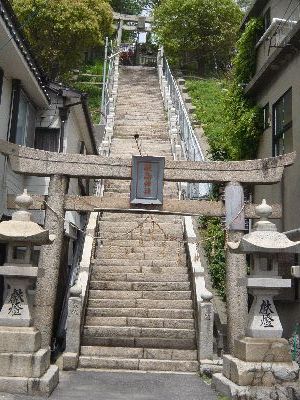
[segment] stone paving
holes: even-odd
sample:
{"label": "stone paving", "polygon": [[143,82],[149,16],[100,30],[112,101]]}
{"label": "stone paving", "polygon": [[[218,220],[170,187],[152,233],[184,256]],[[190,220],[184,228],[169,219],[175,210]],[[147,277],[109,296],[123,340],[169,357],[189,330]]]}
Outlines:
{"label": "stone paving", "polygon": [[[217,400],[218,396],[212,389],[195,374],[146,373],[106,372],[84,371],[79,371],[75,372],[63,372],[60,376],[60,384],[50,397],[50,400],[154,400]],[[5,394],[0,394],[0,400],[27,400],[29,399],[42,400],[42,398],[28,396]]]}

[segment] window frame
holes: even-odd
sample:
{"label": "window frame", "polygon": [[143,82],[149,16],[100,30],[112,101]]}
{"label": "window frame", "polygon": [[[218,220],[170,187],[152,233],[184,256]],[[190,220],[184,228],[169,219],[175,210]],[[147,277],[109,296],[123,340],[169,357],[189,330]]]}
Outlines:
{"label": "window frame", "polygon": [[263,108],[263,127],[264,131],[271,127],[270,115],[270,106],[269,101]]}
{"label": "window frame", "polygon": [[4,71],[0,66],[0,104],[1,106],[2,95],[3,89],[4,75]]}
{"label": "window frame", "polygon": [[[22,87],[20,80],[14,79],[12,82],[12,96],[10,116],[9,141],[13,143],[28,147],[34,147],[35,135],[36,119],[37,109],[35,105]],[[26,110],[26,116],[24,129],[25,133],[22,137],[22,143],[17,143],[17,134],[20,111],[21,98],[25,99],[27,105]],[[30,136],[28,130],[30,123],[30,114],[33,110],[34,114],[34,127]],[[28,138],[30,138],[30,142],[29,144]]]}
{"label": "window frame", "polygon": [[[272,108],[272,120],[273,124],[272,135],[272,145],[273,149],[272,150],[273,156],[283,155],[285,152],[283,148],[283,153],[281,154],[277,150],[278,145],[279,141],[285,138],[285,133],[291,129],[292,129],[293,125],[293,91],[291,86],[273,105]],[[278,125],[277,120],[277,108],[280,103],[284,101],[288,94],[289,95],[291,96],[289,100],[290,101],[291,111],[290,109],[291,119],[286,123],[285,123],[283,118],[283,123],[282,128],[278,133],[277,130]],[[283,116],[284,114],[284,105],[286,104],[283,104]]]}

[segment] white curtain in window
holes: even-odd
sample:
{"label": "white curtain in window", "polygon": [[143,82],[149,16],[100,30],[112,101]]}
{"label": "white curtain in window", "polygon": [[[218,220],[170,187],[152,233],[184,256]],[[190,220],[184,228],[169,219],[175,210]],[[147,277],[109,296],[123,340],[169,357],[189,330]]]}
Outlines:
{"label": "white curtain in window", "polygon": [[17,122],[16,137],[16,144],[23,145],[30,147],[34,147],[34,139],[36,119],[36,111],[34,107],[30,102],[25,94],[21,90],[20,96],[18,118]]}

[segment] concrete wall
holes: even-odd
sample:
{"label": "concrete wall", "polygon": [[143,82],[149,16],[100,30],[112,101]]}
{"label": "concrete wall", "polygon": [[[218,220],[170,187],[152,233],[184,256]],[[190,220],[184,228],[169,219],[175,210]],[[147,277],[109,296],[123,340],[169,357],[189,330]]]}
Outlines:
{"label": "concrete wall", "polygon": [[[300,18],[300,5],[298,0],[293,0],[290,4],[290,0],[270,0],[265,7],[261,15],[262,17],[270,7],[271,22],[275,17],[276,18],[286,19],[292,21],[298,21]],[[270,42],[269,40],[265,40],[258,48],[257,51],[257,67],[256,69],[258,72],[267,60],[270,55],[277,49],[269,46]],[[280,34],[280,32],[284,33],[288,33],[293,26],[292,23],[290,26],[283,24],[281,24],[279,29],[277,29],[277,37],[284,38]],[[274,38],[272,40],[272,45],[275,45]],[[273,34],[276,30],[276,27],[273,32]]]}

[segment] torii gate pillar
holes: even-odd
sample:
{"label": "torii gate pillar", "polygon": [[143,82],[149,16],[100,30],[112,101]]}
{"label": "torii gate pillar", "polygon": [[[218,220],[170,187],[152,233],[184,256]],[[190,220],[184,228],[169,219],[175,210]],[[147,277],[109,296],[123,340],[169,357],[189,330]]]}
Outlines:
{"label": "torii gate pillar", "polygon": [[45,219],[45,229],[50,231],[50,233],[55,235],[56,239],[52,245],[42,247],[40,256],[34,310],[34,326],[41,332],[42,338],[42,346],[49,346],[51,343],[54,313],[59,275],[59,269],[63,247],[64,229],[64,201],[68,188],[68,178],[60,175],[52,175],[50,181],[48,196]]}
{"label": "torii gate pillar", "polygon": [[123,30],[124,20],[122,19],[120,19],[118,28],[117,37],[117,46],[119,47],[122,43],[122,38]]}
{"label": "torii gate pillar", "polygon": [[[243,254],[235,254],[231,252],[226,248],[226,286],[227,308],[227,340],[229,353],[233,353],[235,340],[245,336],[245,331],[247,322],[248,308],[248,302],[247,287],[241,283],[247,277],[247,269],[246,256]],[[225,192],[226,218],[227,242],[239,242],[244,234],[245,230],[244,194],[243,188],[241,184],[236,182],[231,182],[226,185]]]}

